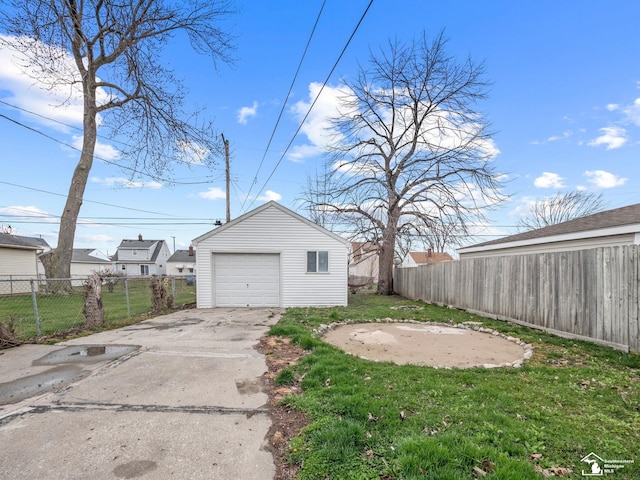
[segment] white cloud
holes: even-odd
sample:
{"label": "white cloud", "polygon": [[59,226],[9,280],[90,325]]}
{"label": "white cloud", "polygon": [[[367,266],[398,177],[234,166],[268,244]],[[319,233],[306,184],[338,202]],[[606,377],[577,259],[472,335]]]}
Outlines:
{"label": "white cloud", "polygon": [[518,204],[516,204],[515,208],[508,213],[509,216],[518,218],[522,218],[527,216],[530,212],[532,206],[536,203],[536,199],[533,197],[525,196],[520,200]]}
{"label": "white cloud", "polygon": [[[111,161],[115,160],[119,158],[119,151],[112,146],[108,144],[102,143],[99,141],[97,141],[95,147],[94,154],[96,158],[102,160]],[[71,145],[77,150],[81,152],[83,144],[83,136],[73,135]]]}
{"label": "white cloud", "polygon": [[252,107],[243,107],[238,110],[238,123],[246,125],[250,117],[254,117],[257,115],[258,103],[254,101]]}
{"label": "white cloud", "polygon": [[563,180],[561,176],[555,173],[549,172],[544,172],[541,176],[536,178],[534,181],[534,186],[538,188],[562,188],[565,186]]}
{"label": "white cloud", "polygon": [[637,98],[632,104],[624,108],[624,112],[628,120],[637,126],[640,126],[640,98]]}
{"label": "white cloud", "polygon": [[617,104],[614,103],[606,105],[606,108],[607,110],[612,112],[617,110],[621,107]]}
{"label": "white cloud", "polygon": [[[67,52],[36,41],[4,35],[0,35],[0,80],[3,90],[9,91],[10,95],[5,97],[6,101],[43,117],[29,116],[34,122],[64,131],[69,128],[57,122],[81,126],[83,116],[83,95],[79,76],[72,56]],[[48,52],[57,59],[57,75],[45,74],[29,59],[9,46],[16,42],[29,42],[34,49],[42,52]],[[98,104],[105,103],[109,98],[104,89],[97,89]],[[47,54],[43,53],[42,58],[46,58]],[[57,80],[64,77],[64,81]]]}
{"label": "white cloud", "polygon": [[605,127],[598,130],[603,134],[587,144],[590,146],[596,146],[605,145],[607,150],[615,149],[622,147],[626,143],[627,139],[626,135],[627,133],[625,129],[620,127]]}
{"label": "white cloud", "polygon": [[202,165],[210,152],[207,148],[203,146],[193,142],[179,142],[178,146],[180,150],[179,157],[181,161],[191,165]]}
{"label": "white cloud", "polygon": [[595,170],[593,171],[586,171],[585,175],[588,179],[589,182],[595,185],[600,188],[611,188],[623,185],[627,180],[626,178],[622,178],[615,175],[609,172],[602,170]]}
{"label": "white cloud", "polygon": [[[344,88],[325,86],[321,93],[322,84],[313,82],[308,87],[309,101],[300,101],[294,104],[291,109],[298,121],[302,121],[307,116],[305,121],[301,128],[301,132],[307,137],[309,143],[293,147],[288,155],[289,159],[295,162],[301,162],[308,158],[319,155],[335,138],[335,133],[331,129],[331,119],[337,116],[342,97],[352,92]],[[309,109],[313,101],[318,96],[315,104],[309,113]]]}
{"label": "white cloud", "polygon": [[198,196],[205,199],[212,200],[225,199],[226,195],[225,191],[220,188],[216,187],[211,187],[205,192],[198,192]]}
{"label": "white cloud", "polygon": [[110,187],[117,188],[133,189],[134,188],[146,188],[159,189],[164,187],[160,182],[154,181],[136,181],[122,177],[106,177],[102,179],[98,177],[91,177],[90,180],[93,183],[97,183],[106,185]]}
{"label": "white cloud", "polygon": [[282,199],[282,195],[276,192],[270,190],[266,190],[263,195],[257,198],[257,199],[265,202],[272,201],[272,200],[277,202],[278,201]]}
{"label": "white cloud", "polygon": [[0,215],[10,217],[7,221],[7,223],[11,223],[11,218],[19,219],[32,218],[36,218],[40,219],[44,222],[53,223],[59,223],[59,217],[52,215],[41,209],[35,206],[8,206],[0,208]]}
{"label": "white cloud", "polygon": [[560,135],[556,135],[548,137],[547,141],[552,142],[568,138],[574,134],[571,130],[566,130]]}
{"label": "white cloud", "polygon": [[[350,103],[353,98],[353,92],[346,86],[333,87],[329,86],[322,87],[321,83],[310,83],[308,100],[298,102],[291,108],[298,121],[305,119],[300,131],[308,138],[308,144],[295,146],[288,157],[291,161],[300,162],[311,156],[316,156],[329,146],[340,142],[341,134],[332,127],[332,119],[339,117],[346,117],[357,114]],[[487,161],[501,153],[492,139],[479,138],[480,125],[457,117],[454,112],[434,111],[428,117],[429,124],[422,125],[420,145],[438,146],[443,150],[461,148],[474,149]],[[404,131],[411,122],[411,111],[399,108],[393,113],[389,110],[380,112],[383,122],[388,125],[395,120],[398,124],[398,131]],[[359,152],[352,152],[355,156],[368,153],[372,148],[364,145]],[[409,129],[405,134],[410,137],[414,133]],[[309,110],[313,103],[313,109]]]}

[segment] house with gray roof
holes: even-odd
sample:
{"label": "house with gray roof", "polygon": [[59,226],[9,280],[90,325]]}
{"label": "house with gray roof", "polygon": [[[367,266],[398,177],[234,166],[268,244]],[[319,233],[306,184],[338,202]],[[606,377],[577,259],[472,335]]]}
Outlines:
{"label": "house with gray roof", "polygon": [[6,233],[0,233],[0,295],[7,294],[25,293],[30,291],[30,285],[28,280],[37,278],[39,273],[43,273],[42,267],[39,264],[37,255],[45,249],[44,245],[48,246],[44,240],[36,238],[19,236]]}
{"label": "house with gray roof", "polygon": [[176,250],[167,261],[167,275],[174,276],[187,276],[195,274],[196,260],[194,248],[191,245],[188,250]]}
{"label": "house with gray roof", "polygon": [[167,262],[170,256],[170,251],[165,240],[144,240],[141,234],[136,240],[126,239],[122,240],[115,254],[111,260],[115,271],[124,275],[133,276],[166,275],[167,271]]}
{"label": "house with gray roof", "polygon": [[553,225],[458,249],[460,260],[481,257],[567,251],[603,247],[633,245],[640,245],[640,203],[601,212]]}

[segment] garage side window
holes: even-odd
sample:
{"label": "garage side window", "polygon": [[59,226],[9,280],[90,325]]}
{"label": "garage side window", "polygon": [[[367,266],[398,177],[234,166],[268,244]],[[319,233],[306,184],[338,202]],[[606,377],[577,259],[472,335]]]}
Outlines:
{"label": "garage side window", "polygon": [[328,251],[307,251],[307,272],[309,273],[328,272]]}

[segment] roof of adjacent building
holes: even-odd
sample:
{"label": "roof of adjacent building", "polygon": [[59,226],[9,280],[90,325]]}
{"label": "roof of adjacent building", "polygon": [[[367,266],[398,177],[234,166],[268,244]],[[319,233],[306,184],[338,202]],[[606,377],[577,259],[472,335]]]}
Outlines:
{"label": "roof of adjacent building", "polygon": [[50,247],[44,239],[33,237],[27,237],[9,234],[7,233],[0,233],[0,245],[7,247],[14,248],[37,250],[42,250]]}
{"label": "roof of adjacent building", "polygon": [[120,245],[118,246],[118,250],[122,249],[134,249],[147,250],[156,245],[149,260],[140,261],[138,260],[118,260],[118,251],[111,257],[111,261],[117,261],[121,263],[154,263],[156,260],[163,246],[166,242],[163,240],[143,240],[137,239],[133,240],[127,239],[123,239]]}
{"label": "roof of adjacent building", "polygon": [[128,239],[123,239],[117,249],[148,249],[153,245],[158,242],[162,242],[162,240],[150,240]]}
{"label": "roof of adjacent building", "polygon": [[409,254],[416,264],[422,265],[440,263],[454,261],[454,258],[446,252],[409,252]]}
{"label": "roof of adjacent building", "polygon": [[189,255],[189,250],[176,250],[169,258],[166,262],[195,263],[196,259],[195,255]]}
{"label": "roof of adjacent building", "polygon": [[233,226],[269,208],[274,208],[300,221],[347,246],[350,242],[337,234],[328,230],[293,211],[272,200],[271,200],[256,208],[225,224],[207,232],[193,240],[192,243],[196,246],[200,241],[224,231],[229,228],[233,228]]}
{"label": "roof of adjacent building", "polygon": [[600,212],[553,225],[520,233],[502,238],[473,245],[458,250],[463,251],[467,248],[481,247],[513,242],[531,240],[562,235],[591,232],[597,230],[611,229],[617,227],[637,225],[640,232],[640,203],[614,209]]}
{"label": "roof of adjacent building", "polygon": [[110,263],[110,261],[94,256],[90,254],[96,250],[94,249],[73,249],[72,258],[72,263]]}

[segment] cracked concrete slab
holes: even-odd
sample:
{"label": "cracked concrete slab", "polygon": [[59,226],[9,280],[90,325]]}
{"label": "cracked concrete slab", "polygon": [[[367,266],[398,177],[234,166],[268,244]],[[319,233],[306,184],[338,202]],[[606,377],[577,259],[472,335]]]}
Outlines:
{"label": "cracked concrete slab", "polygon": [[[81,376],[52,387],[54,391],[0,406],[0,462],[7,478],[35,479],[48,478],[72,479],[161,478],[202,478],[271,479],[276,471],[265,439],[271,424],[266,406],[267,396],[263,391],[262,374],[266,371],[265,358],[253,349],[259,338],[280,316],[278,309],[212,309],[181,311],[127,327],[72,340],[48,349],[20,347],[6,351],[0,357],[0,377],[4,385],[20,381],[33,372],[53,374],[62,367],[54,359],[64,356],[63,347],[74,346],[73,352],[89,352],[96,357],[111,350],[99,346],[132,345],[138,347],[116,359],[95,362],[89,361],[68,364],[82,372]],[[54,363],[41,361],[47,355]],[[82,345],[92,345],[92,350],[83,349]]]}

